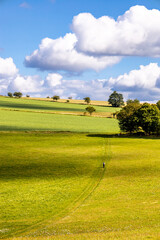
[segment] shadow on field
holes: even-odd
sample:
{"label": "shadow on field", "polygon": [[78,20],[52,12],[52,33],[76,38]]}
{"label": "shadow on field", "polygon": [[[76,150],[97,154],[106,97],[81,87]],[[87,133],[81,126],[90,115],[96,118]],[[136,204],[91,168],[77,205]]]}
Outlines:
{"label": "shadow on field", "polygon": [[[43,106],[39,104],[30,104],[32,103],[27,104],[17,103],[1,102],[0,105],[0,107],[3,107],[15,109],[15,108],[18,109],[24,109],[28,110],[26,109],[35,110],[42,110],[40,111],[44,110],[57,111],[65,111],[80,112],[84,111],[83,107],[82,109],[74,108],[69,108],[65,107],[65,108],[54,106],[54,104],[54,102],[49,103],[53,106]],[[56,104],[58,104],[57,101]]]}
{"label": "shadow on field", "polygon": [[15,161],[13,158],[13,165],[9,164],[3,164],[0,168],[0,178],[1,180],[22,179],[28,179],[32,178],[39,179],[48,179],[52,178],[53,180],[56,179],[68,179],[73,177],[90,176],[96,171],[101,168],[98,165],[98,167],[93,169],[93,165],[86,162],[85,160],[85,163],[81,162],[73,161],[66,161],[65,158],[63,163],[61,159],[54,159],[53,162],[49,161],[49,162],[45,161],[40,163],[41,162],[33,163],[24,163],[20,164],[16,163],[15,165]]}
{"label": "shadow on field", "polygon": [[134,134],[88,134],[87,137],[92,137],[107,138],[125,138],[138,139],[136,138],[141,139],[156,139],[154,140],[158,139],[156,140],[160,139],[160,136],[153,135],[147,136],[142,135],[144,136],[142,136]]}

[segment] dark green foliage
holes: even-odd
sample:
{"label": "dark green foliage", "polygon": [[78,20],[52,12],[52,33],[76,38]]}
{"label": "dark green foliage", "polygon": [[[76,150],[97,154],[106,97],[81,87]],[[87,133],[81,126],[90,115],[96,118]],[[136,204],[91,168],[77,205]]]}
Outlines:
{"label": "dark green foliage", "polygon": [[159,110],[160,110],[160,99],[156,104]]}
{"label": "dark green foliage", "polygon": [[21,98],[23,94],[20,92],[14,92],[13,96],[19,98]]}
{"label": "dark green foliage", "polygon": [[56,95],[54,95],[53,98],[53,100],[57,100],[56,101],[60,99],[60,97]]}
{"label": "dark green foliage", "polygon": [[26,97],[30,97],[31,96],[27,94]]}
{"label": "dark green foliage", "polygon": [[134,103],[139,104],[140,103],[138,99],[133,99],[135,100],[129,99],[126,101],[127,105],[131,103]]}
{"label": "dark green foliage", "polygon": [[83,98],[86,103],[89,104],[91,100],[90,97],[87,97]]}
{"label": "dark green foliage", "polygon": [[123,96],[122,94],[118,93],[115,91],[109,96],[108,103],[109,101],[109,105],[110,104],[114,107],[119,107],[124,105]]}
{"label": "dark green foliage", "polygon": [[88,106],[85,110],[90,113],[91,116],[93,112],[97,110],[93,107],[92,106]]}
{"label": "dark green foliage", "polygon": [[154,104],[152,104],[144,103],[136,112],[135,114],[138,120],[138,126],[143,128],[141,129],[143,129],[145,133],[149,134],[153,134],[157,133],[158,128],[160,119],[160,113],[158,107]]}
{"label": "dark green foliage", "polygon": [[8,97],[13,97],[13,94],[10,92],[8,92]]}
{"label": "dark green foliage", "polygon": [[117,115],[117,119],[119,120],[119,125],[121,130],[126,132],[130,132],[130,133],[138,130],[137,119],[136,114],[135,116],[135,112],[139,109],[140,105],[137,101],[137,103],[133,102],[129,102],[131,103],[127,103],[127,105],[123,108],[121,110]]}
{"label": "dark green foliage", "polygon": [[160,130],[160,112],[158,108],[155,104],[150,105],[152,104],[145,103],[141,105],[142,104],[131,102],[133,103],[128,103],[117,115],[117,119],[119,120],[119,124],[120,128],[122,131],[131,132],[138,132],[140,128],[144,133],[151,135],[149,134],[159,134]]}

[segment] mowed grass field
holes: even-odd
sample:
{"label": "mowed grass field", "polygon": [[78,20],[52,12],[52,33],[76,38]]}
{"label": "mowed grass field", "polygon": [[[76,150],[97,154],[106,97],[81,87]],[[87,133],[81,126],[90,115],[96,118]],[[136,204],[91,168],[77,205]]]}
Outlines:
{"label": "mowed grass field", "polygon": [[[0,235],[2,239],[30,240],[37,239],[130,239],[160,239],[160,139],[110,137],[104,134],[68,133],[13,133],[7,133],[0,133],[0,153],[1,157],[0,166]],[[106,169],[102,168],[102,162],[106,162]]]}
{"label": "mowed grass field", "polygon": [[[104,107],[96,106],[97,114],[103,115],[103,117],[97,117],[83,116],[83,112],[85,111],[86,105],[73,104],[69,103],[62,103],[43,101],[38,100],[22,99],[9,98],[5,97],[0,97],[0,131],[34,131],[61,131],[84,132],[102,132],[115,133],[119,132],[118,121],[112,118],[104,118],[104,114],[109,114],[119,109],[110,107]],[[75,113],[79,115],[82,113],[82,116],[75,116]]]}

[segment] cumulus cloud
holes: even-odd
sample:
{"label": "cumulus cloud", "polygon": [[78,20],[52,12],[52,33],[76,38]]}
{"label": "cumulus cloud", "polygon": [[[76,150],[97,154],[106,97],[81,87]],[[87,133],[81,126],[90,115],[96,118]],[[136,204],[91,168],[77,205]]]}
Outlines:
{"label": "cumulus cloud", "polygon": [[28,67],[32,67],[37,68],[41,70],[46,70],[59,71],[57,70],[66,71],[72,73],[80,73],[87,70],[92,70],[99,71],[120,61],[120,57],[112,56],[114,57],[96,57],[87,55],[76,51],[75,46],[77,42],[77,38],[76,38],[75,34],[69,33],[64,36],[57,39],[53,39],[47,38],[43,39],[40,45],[39,44],[39,49],[35,50],[31,55],[26,57],[25,60],[25,65]]}
{"label": "cumulus cloud", "polygon": [[61,96],[61,98],[66,98],[71,95],[74,98],[81,99],[87,96],[91,97],[91,99],[100,100],[107,100],[112,91],[116,90],[116,91],[120,92],[124,95],[125,99],[132,98],[132,99],[137,98],[141,101],[156,101],[160,99],[160,68],[157,63],[151,63],[145,66],[141,65],[139,69],[130,71],[128,74],[126,73],[115,78],[103,79],[98,79],[90,81],[78,80],[65,80],[61,75],[57,74],[51,74],[46,78],[47,82],[47,86],[46,88],[48,92],[52,95],[57,94]]}
{"label": "cumulus cloud", "polygon": [[116,20],[108,16],[103,16],[97,19],[93,15],[89,13],[81,13],[73,18],[72,29],[76,35],[77,39],[76,47],[78,50],[92,55],[111,56],[117,55],[118,56],[145,56],[160,57],[160,11],[155,9],[149,10],[143,6],[137,6],[132,7]]}
{"label": "cumulus cloud", "polygon": [[160,99],[160,68],[157,63],[151,63],[145,66],[141,65],[138,69],[133,70],[128,73],[121,75],[116,78],[102,79],[96,79],[91,81],[81,80],[80,79],[70,80],[65,79],[63,76],[57,73],[50,73],[42,80],[40,76],[36,75],[32,76],[22,76],[19,72],[14,63],[12,58],[8,58],[6,59],[0,58],[0,94],[7,94],[8,91],[14,92],[15,91],[19,91],[24,94],[29,94],[33,96],[39,96],[44,97],[48,96],[58,95],[62,98],[67,98],[70,96],[77,99],[81,99],[88,96],[92,99],[99,100],[107,100],[112,91],[116,90],[124,95],[125,99],[132,98],[137,98],[142,101],[156,101]]}
{"label": "cumulus cloud", "polygon": [[18,73],[18,69],[17,69],[15,64],[14,63],[12,58],[8,58],[4,59],[0,57],[0,79],[7,78],[7,79],[14,76]]}
{"label": "cumulus cloud", "polygon": [[140,100],[147,101],[155,100],[160,98],[160,68],[157,63],[149,63],[151,64],[145,66],[141,65],[139,69],[130,71],[128,74],[126,73],[123,75],[121,75],[116,78],[110,78],[107,83],[110,88],[119,91],[117,90],[124,92],[128,97],[133,98],[139,98]]}
{"label": "cumulus cloud", "polygon": [[23,94],[32,93],[39,93],[43,91],[43,89],[42,87],[44,82],[40,77],[35,75],[36,76],[22,76],[18,74],[10,83],[8,86],[8,90],[13,92],[18,91],[22,92]]}
{"label": "cumulus cloud", "polygon": [[105,86],[106,80],[104,79],[100,79],[90,81],[78,80],[77,79],[73,80],[65,80],[62,75],[58,74],[49,74],[46,78],[46,84],[45,86],[48,92],[51,96],[55,95],[60,95],[60,97],[65,99],[71,96],[76,99],[82,99],[87,96],[91,97],[91,99],[98,99],[96,100],[102,99],[106,100],[106,95],[111,92],[111,91],[108,86]]}
{"label": "cumulus cloud", "polygon": [[42,86],[44,82],[39,76],[23,76],[19,74],[19,71],[14,63],[12,58],[5,58],[7,59],[0,58],[0,94],[7,94],[8,91],[12,91],[12,92],[16,91],[20,91],[24,94],[27,93],[38,93],[42,91]]}

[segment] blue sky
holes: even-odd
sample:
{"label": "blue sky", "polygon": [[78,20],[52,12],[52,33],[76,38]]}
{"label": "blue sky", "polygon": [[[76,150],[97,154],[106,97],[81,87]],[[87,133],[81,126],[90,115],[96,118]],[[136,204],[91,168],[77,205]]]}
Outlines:
{"label": "blue sky", "polygon": [[[160,0],[145,1],[143,0],[122,1],[116,0],[109,1],[105,0],[54,0],[56,1],[48,0],[0,0],[0,59],[0,94],[5,94],[9,91],[21,90],[24,94],[29,94],[32,96],[52,96],[57,93],[62,97],[72,96],[78,99],[89,95],[92,99],[107,100],[109,94],[114,90],[121,91],[125,98],[138,98],[143,101],[156,101],[160,99],[159,83],[160,73],[160,54],[151,51],[152,43],[154,48],[156,43],[151,39],[156,31],[160,40],[160,27],[153,30],[155,25],[160,25],[159,19],[160,11]],[[97,19],[106,16],[113,18],[116,23],[118,16],[124,16],[126,11],[130,11],[129,16],[125,17],[130,25],[131,14],[135,15],[134,19],[131,23],[133,27],[131,35],[134,39],[126,40],[127,46],[125,50],[125,39],[130,30],[126,31],[125,20],[123,24],[120,35],[120,42],[113,37],[118,36],[119,26],[116,30],[111,26],[107,29],[107,21],[103,31],[113,32],[112,37],[116,45],[113,49],[109,47],[111,43],[105,44],[105,35],[100,33],[101,26]],[[147,40],[142,41],[143,45],[137,44],[138,38],[134,33],[136,27],[135,22],[139,15],[144,18],[142,23],[139,19],[143,32],[148,34]],[[57,43],[66,46],[67,42],[73,45],[75,50],[79,53],[85,55],[85,58],[79,55],[70,55],[71,59],[67,56],[63,59],[66,52],[58,53]],[[99,49],[94,41],[94,38],[99,35],[98,42],[105,46]],[[142,8],[138,8],[133,11],[129,9],[137,5],[144,6],[146,11]],[[152,13],[151,21],[149,21],[150,10],[157,9],[157,14]],[[90,15],[84,15],[77,17],[77,21],[81,26],[77,24],[74,17],[79,16],[80,13],[90,13]],[[51,40],[49,43],[46,39],[42,45],[43,49],[39,49],[42,40],[47,38]],[[87,31],[93,33],[93,41],[91,37],[87,35]],[[142,51],[143,47],[146,48],[148,45],[151,49]],[[73,34],[67,37],[68,40],[64,39],[67,33]],[[115,58],[110,60],[109,65],[106,57]],[[33,57],[33,52],[38,49],[38,53]],[[61,37],[64,41],[61,43],[57,40]],[[94,22],[98,24],[99,28],[96,29]],[[73,58],[76,58],[76,62],[72,63]],[[10,63],[10,73],[5,69],[9,68]],[[79,41],[74,40],[74,34]],[[89,56],[95,58],[90,61]],[[87,24],[91,19],[91,25]],[[60,54],[57,60],[56,54]],[[56,40],[56,47],[53,41]],[[138,80],[134,80],[136,75]],[[49,61],[54,62],[51,65]],[[78,61],[82,63],[79,66]],[[147,26],[151,23],[150,28]],[[130,48],[134,49],[133,53]],[[155,49],[159,49],[157,45]],[[123,76],[126,72],[127,76]],[[95,21],[90,16],[94,17]],[[121,32],[125,29],[124,33]]]}

